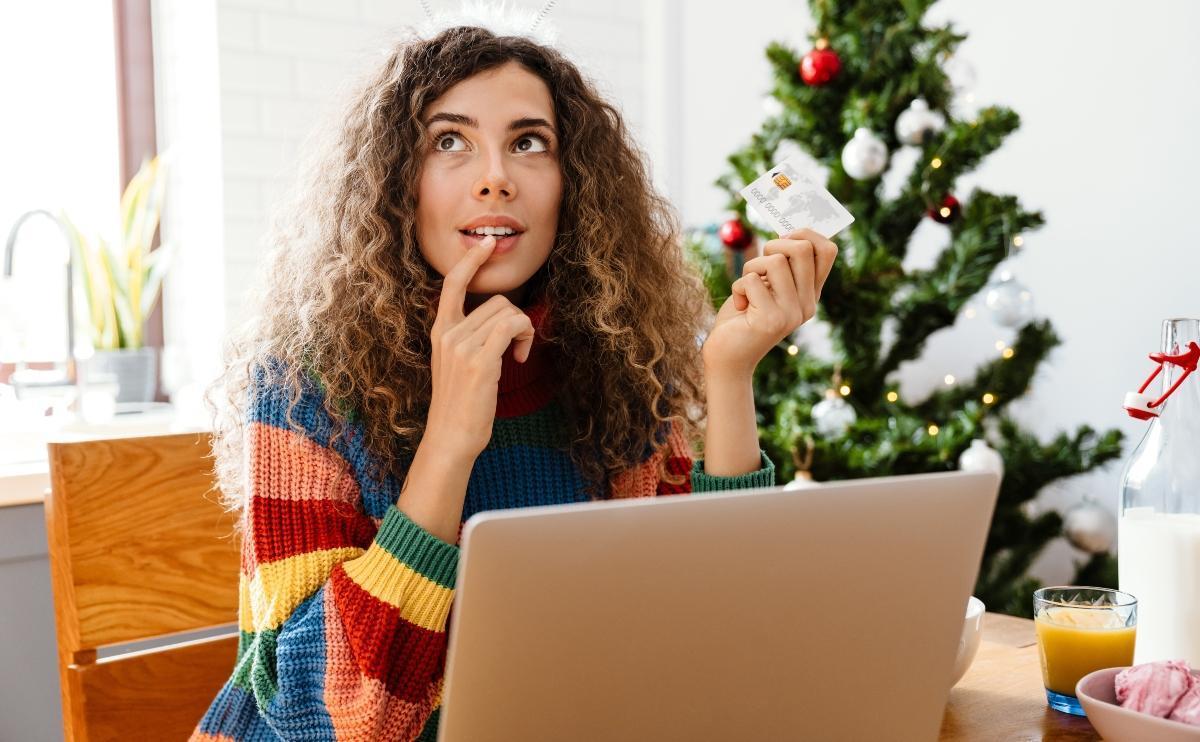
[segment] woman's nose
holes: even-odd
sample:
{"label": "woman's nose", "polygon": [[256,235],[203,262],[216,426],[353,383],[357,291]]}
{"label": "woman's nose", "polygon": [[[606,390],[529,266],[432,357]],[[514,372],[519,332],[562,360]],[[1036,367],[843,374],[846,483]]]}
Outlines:
{"label": "woman's nose", "polygon": [[507,175],[502,159],[503,154],[495,154],[486,159],[486,169],[474,186],[474,192],[478,198],[498,197],[509,201],[516,196],[516,185]]}

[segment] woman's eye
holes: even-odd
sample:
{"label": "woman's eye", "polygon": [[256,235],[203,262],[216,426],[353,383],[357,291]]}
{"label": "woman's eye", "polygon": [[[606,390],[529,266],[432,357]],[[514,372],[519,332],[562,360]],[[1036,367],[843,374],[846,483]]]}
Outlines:
{"label": "woman's eye", "polygon": [[465,146],[462,148],[454,148],[452,143],[454,139],[462,140],[461,135],[453,132],[447,132],[437,137],[435,141],[435,148],[439,151],[450,152],[465,151]]}
{"label": "woman's eye", "polygon": [[[442,152],[461,152],[467,150],[465,139],[457,132],[446,132],[434,138],[434,149]],[[527,134],[519,138],[514,145],[516,151],[523,153],[536,153],[548,151],[548,143],[545,137],[535,134]],[[454,147],[454,140],[459,140],[462,146]]]}
{"label": "woman's eye", "polygon": [[[516,149],[521,152],[543,152],[548,151],[547,143],[544,137],[539,135],[529,134],[521,137],[516,143]],[[531,142],[539,142],[541,149],[537,149],[530,146]]]}

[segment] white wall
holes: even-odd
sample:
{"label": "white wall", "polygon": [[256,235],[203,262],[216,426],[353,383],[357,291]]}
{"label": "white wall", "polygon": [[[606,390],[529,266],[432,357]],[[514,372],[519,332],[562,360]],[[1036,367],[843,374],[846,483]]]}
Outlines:
{"label": "white wall", "polygon": [[[1042,439],[1080,424],[1124,430],[1128,456],[1146,428],[1120,409],[1124,392],[1140,384],[1152,367],[1145,354],[1158,349],[1160,322],[1166,317],[1200,316],[1196,279],[1200,272],[1200,229],[1195,218],[1195,178],[1200,165],[1194,122],[1200,119],[1200,98],[1195,87],[1200,51],[1191,38],[1200,21],[1200,4],[1157,0],[1139,5],[1138,17],[1157,18],[1153,35],[1138,34],[1126,5],[1110,0],[987,3],[945,0],[930,10],[929,22],[948,19],[970,36],[960,49],[976,70],[978,101],[1008,105],[1021,115],[1023,126],[958,189],[964,197],[975,185],[1018,196],[1024,206],[1044,211],[1048,225],[1026,236],[1024,252],[1013,260],[1014,273],[1033,292],[1038,313],[1051,320],[1064,342],[1042,367],[1027,398],[1014,404],[1013,412]],[[783,0],[757,0],[752,11],[736,14],[711,4],[685,5],[683,60],[686,93],[682,98],[685,151],[680,208],[690,224],[720,220],[724,194],[710,184],[724,169],[724,157],[753,133],[763,115],[759,100],[771,81],[762,49],[775,38],[803,51],[812,23],[803,9]],[[994,326],[981,307],[979,315],[933,337],[922,360],[901,369],[905,398],[918,399],[949,373],[968,378],[976,365],[995,356],[994,341],[1012,337],[1012,331]],[[1040,502],[1062,509],[1088,493],[1116,511],[1120,463],[1047,489]],[[1034,571],[1054,583],[1071,578],[1070,560],[1083,557],[1060,540],[1048,549]],[[927,264],[944,243],[945,229],[930,222],[918,232],[910,263]]]}

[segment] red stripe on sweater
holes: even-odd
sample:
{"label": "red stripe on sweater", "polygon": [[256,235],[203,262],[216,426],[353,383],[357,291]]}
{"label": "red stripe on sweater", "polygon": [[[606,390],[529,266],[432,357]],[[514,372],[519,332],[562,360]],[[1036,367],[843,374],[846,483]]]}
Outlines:
{"label": "red stripe on sweater", "polygon": [[444,671],[447,645],[446,632],[433,632],[412,624],[402,618],[398,609],[374,597],[350,578],[339,563],[330,575],[333,603],[337,613],[331,620],[340,620],[355,661],[362,673],[374,679],[381,680],[390,694],[407,702],[420,703],[427,699],[430,685],[438,680]]}
{"label": "red stripe on sweater", "polygon": [[668,473],[683,475],[684,481],[678,485],[669,483],[664,480],[660,480],[657,487],[657,494],[664,495],[689,493],[692,491],[690,477],[690,472],[693,465],[692,458],[685,456],[672,456],[667,458],[665,468]]}
{"label": "red stripe on sweater", "polygon": [[254,563],[259,564],[273,562],[307,552],[351,546],[365,549],[370,546],[377,529],[372,520],[349,503],[326,500],[286,500],[253,496],[251,500],[254,546]]}
{"label": "red stripe on sweater", "polygon": [[541,409],[553,399],[555,392],[554,388],[548,385],[531,386],[498,395],[497,401],[496,418],[511,418],[526,415]]}

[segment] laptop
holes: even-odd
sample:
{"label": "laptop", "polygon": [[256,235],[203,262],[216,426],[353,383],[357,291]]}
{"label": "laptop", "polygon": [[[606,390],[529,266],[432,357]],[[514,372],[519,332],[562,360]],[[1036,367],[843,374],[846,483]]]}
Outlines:
{"label": "laptop", "polygon": [[968,601],[976,579],[1000,481],[995,474],[954,472],[844,481],[801,490],[769,488],[478,512],[465,523],[453,606],[438,739],[442,742],[840,740],[934,740],[938,736]]}

